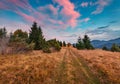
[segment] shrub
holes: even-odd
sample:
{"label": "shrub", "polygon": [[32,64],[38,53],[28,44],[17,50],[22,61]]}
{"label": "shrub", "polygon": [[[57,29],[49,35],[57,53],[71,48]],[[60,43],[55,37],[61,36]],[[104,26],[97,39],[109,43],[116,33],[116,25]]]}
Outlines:
{"label": "shrub", "polygon": [[56,42],[55,46],[54,46],[57,51],[60,51],[61,49],[60,45],[57,43]]}
{"label": "shrub", "polygon": [[71,45],[71,43],[68,43],[67,46],[70,47]]}
{"label": "shrub", "polygon": [[36,44],[32,42],[29,44],[27,44],[27,49],[29,50],[33,50],[35,45]]}
{"label": "shrub", "polygon": [[111,48],[111,51],[116,52],[114,51],[119,52],[120,52],[120,48],[119,47],[117,44],[113,44]]}
{"label": "shrub", "polygon": [[59,43],[56,39],[52,39],[48,41],[47,42],[50,48],[52,47],[56,49],[54,50],[60,51],[61,49],[61,47]]}
{"label": "shrub", "polygon": [[102,49],[104,50],[108,50],[109,49],[105,46],[104,45]]}
{"label": "shrub", "polygon": [[73,44],[73,47],[76,48],[76,44]]}
{"label": "shrub", "polygon": [[23,32],[23,31],[19,29],[17,30],[12,34],[11,32],[9,43],[9,47],[11,47],[13,52],[11,53],[20,53],[25,52],[31,50],[33,50],[34,44],[34,43],[27,44],[29,43],[27,43],[28,37],[28,36],[27,32]]}
{"label": "shrub", "polygon": [[42,47],[43,52],[47,53],[51,53],[51,51],[49,47],[47,46],[49,45],[44,45],[43,49]]}

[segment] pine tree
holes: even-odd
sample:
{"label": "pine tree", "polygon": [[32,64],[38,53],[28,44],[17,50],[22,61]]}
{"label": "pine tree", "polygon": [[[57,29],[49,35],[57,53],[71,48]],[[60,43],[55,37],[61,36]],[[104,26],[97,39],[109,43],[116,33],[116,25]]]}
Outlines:
{"label": "pine tree", "polygon": [[92,46],[89,38],[88,35],[85,35],[83,39],[84,45],[86,49],[94,49],[93,46]]}
{"label": "pine tree", "polygon": [[61,49],[61,47],[57,41],[56,41],[55,45],[55,49],[58,51],[62,50]]}
{"label": "pine tree", "polygon": [[42,34],[42,32],[41,27],[38,27],[36,22],[34,22],[31,28],[29,35],[29,43],[33,42],[34,44],[35,42],[35,47],[34,48],[35,50],[39,50],[42,49],[45,42],[45,40]]}
{"label": "pine tree", "polygon": [[83,42],[81,38],[79,36],[78,41],[76,45],[76,48],[79,49],[85,49],[84,43]]}
{"label": "pine tree", "polygon": [[63,46],[66,47],[66,43],[67,42],[63,41]]}
{"label": "pine tree", "polygon": [[59,41],[59,44],[62,48],[62,41]]}
{"label": "pine tree", "polygon": [[3,28],[1,28],[0,31],[0,38],[2,38],[6,37],[7,32],[5,27]]}

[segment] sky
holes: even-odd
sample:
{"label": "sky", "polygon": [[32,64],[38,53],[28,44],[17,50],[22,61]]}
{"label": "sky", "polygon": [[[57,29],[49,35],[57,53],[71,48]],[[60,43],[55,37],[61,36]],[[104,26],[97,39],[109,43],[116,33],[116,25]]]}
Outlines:
{"label": "sky", "polygon": [[56,38],[57,39],[63,41],[74,43],[75,43],[80,35],[81,39],[85,34],[89,35],[90,39],[93,40],[108,40],[120,37],[120,0],[0,0],[0,28],[7,27],[5,28],[9,31],[7,32],[13,32],[17,29],[21,29],[24,31],[30,32],[29,31],[34,21],[38,22],[38,26],[41,26],[44,36],[47,40]]}

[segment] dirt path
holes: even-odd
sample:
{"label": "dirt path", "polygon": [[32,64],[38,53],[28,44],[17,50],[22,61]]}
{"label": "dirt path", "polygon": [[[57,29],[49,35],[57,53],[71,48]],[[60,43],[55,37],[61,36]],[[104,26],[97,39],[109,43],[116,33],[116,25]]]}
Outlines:
{"label": "dirt path", "polygon": [[84,59],[83,59],[76,53],[71,49],[69,49],[69,51],[71,55],[71,57],[73,60],[74,65],[72,66],[76,68],[75,73],[78,75],[74,76],[74,77],[78,79],[78,83],[76,80],[77,84],[100,84],[99,80],[95,77],[97,76],[94,76],[89,68],[85,62]]}
{"label": "dirt path", "polygon": [[56,72],[56,76],[53,81],[54,81],[55,84],[67,84],[67,79],[66,68],[67,70],[66,65],[66,59],[68,51],[66,50],[63,56],[60,57],[62,57],[62,61],[60,63],[58,67],[55,71]]}
{"label": "dirt path", "polygon": [[99,84],[99,80],[93,75],[88,67],[83,61],[80,57],[79,55],[74,54],[74,51],[70,48],[66,48],[66,51],[62,59],[61,63],[60,63],[56,72],[56,74],[57,74],[55,78],[56,78],[54,83],[57,84]]}

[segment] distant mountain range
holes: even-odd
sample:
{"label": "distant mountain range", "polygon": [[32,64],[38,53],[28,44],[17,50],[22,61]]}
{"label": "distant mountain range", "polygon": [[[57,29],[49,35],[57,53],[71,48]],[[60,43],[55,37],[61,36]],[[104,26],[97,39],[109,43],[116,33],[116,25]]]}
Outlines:
{"label": "distant mountain range", "polygon": [[114,39],[106,41],[95,40],[91,41],[91,44],[96,48],[103,48],[101,47],[106,46],[109,50],[111,47],[113,43],[114,45],[114,43],[119,45],[120,47],[120,38],[116,38],[118,39]]}

